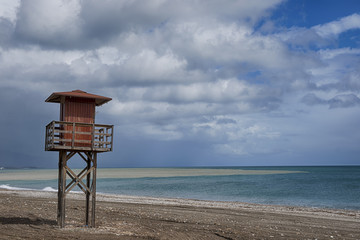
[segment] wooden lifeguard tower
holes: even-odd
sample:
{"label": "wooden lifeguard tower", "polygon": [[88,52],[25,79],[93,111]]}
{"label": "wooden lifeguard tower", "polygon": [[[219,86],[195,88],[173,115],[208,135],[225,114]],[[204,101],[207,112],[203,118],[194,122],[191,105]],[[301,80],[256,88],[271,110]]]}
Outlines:
{"label": "wooden lifeguard tower", "polygon": [[[111,98],[87,93],[80,90],[76,90],[69,92],[53,92],[44,102],[60,103],[60,121],[52,121],[46,126],[45,147],[45,151],[59,151],[58,196],[58,204],[57,217],[58,223],[61,228],[65,226],[65,199],[67,194],[77,185],[86,195],[86,202],[85,225],[95,227],[96,184],[97,157],[97,153],[112,151],[113,147],[113,125],[95,124],[95,110],[96,106],[100,106],[112,100]],[[85,161],[86,165],[82,171],[77,174],[69,168],[68,162],[76,153]],[[91,213],[91,222],[89,225],[90,203],[90,196],[92,200]],[[69,175],[69,181],[65,178]],[[82,182],[86,177],[86,183]]]}

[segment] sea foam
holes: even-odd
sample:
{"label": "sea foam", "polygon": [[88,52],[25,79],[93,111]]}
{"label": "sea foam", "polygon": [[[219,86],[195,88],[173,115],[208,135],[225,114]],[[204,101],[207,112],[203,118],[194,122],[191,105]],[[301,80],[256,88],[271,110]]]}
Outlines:
{"label": "sea foam", "polygon": [[[2,184],[1,186],[0,184],[0,189],[13,190],[15,190],[30,191],[34,190],[39,191],[39,189],[26,188],[14,187],[11,186],[7,184]],[[46,187],[41,190],[42,191],[55,192],[58,190],[51,187]]]}
{"label": "sea foam", "polygon": [[42,191],[46,191],[55,192],[58,190],[51,187],[46,187],[42,189]]}
{"label": "sea foam", "polygon": [[23,188],[9,186],[8,184],[2,184],[1,186],[0,184],[0,189],[13,190],[31,190],[33,189]]}

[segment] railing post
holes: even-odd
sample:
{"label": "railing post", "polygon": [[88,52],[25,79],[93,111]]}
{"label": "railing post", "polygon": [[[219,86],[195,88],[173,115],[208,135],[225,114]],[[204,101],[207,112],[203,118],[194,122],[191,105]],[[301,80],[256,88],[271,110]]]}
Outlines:
{"label": "railing post", "polygon": [[52,121],[52,130],[51,139],[51,143],[52,147],[54,147],[54,143],[55,133],[55,121]]}
{"label": "railing post", "polygon": [[46,126],[45,139],[45,151],[47,151],[48,147],[47,149],[48,135],[48,125]]}
{"label": "railing post", "polygon": [[99,148],[103,148],[104,137],[103,133],[104,135],[104,129],[102,125],[101,128],[99,130],[99,138],[98,136],[99,144]]}
{"label": "railing post", "polygon": [[93,122],[92,126],[91,139],[91,150],[93,150],[94,146],[94,135],[95,129],[95,125]]}
{"label": "railing post", "polygon": [[108,127],[105,127],[106,131],[105,132],[106,135],[105,136],[104,142],[105,140],[105,148],[109,147],[108,146],[107,142],[109,141],[109,135],[108,137],[109,129]]}
{"label": "railing post", "polygon": [[72,135],[72,148],[74,148],[75,134],[75,122],[73,122]]}
{"label": "railing post", "polygon": [[111,139],[110,137],[111,141],[111,149],[110,149],[112,152],[113,148],[113,137],[114,131],[114,127],[112,124],[111,129]]}

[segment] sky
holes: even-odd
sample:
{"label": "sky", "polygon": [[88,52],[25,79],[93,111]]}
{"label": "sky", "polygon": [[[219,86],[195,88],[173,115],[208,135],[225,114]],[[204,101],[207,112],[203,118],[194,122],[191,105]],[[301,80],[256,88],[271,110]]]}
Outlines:
{"label": "sky", "polygon": [[198,0],[194,1],[180,0],[110,0],[104,1],[86,0],[34,0],[28,1],[0,0],[0,167],[24,167],[57,168],[58,153],[44,151],[45,126],[53,120],[59,120],[59,104],[44,102],[51,93],[79,89],[90,93],[111,97],[112,101],[96,109],[96,123],[114,124],[114,152],[98,154],[98,167],[264,166],[323,165],[360,165],[360,2],[356,0],[266,0]]}

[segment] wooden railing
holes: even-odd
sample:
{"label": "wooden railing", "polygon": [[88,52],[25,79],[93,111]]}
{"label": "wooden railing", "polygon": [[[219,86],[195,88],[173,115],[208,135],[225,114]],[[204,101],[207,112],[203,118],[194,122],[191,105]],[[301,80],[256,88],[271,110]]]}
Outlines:
{"label": "wooden railing", "polygon": [[112,151],[113,147],[113,125],[95,124],[91,124],[72,122],[56,121],[52,121],[46,126],[45,147],[46,151],[72,150],[85,151],[90,151],[103,152]]}

